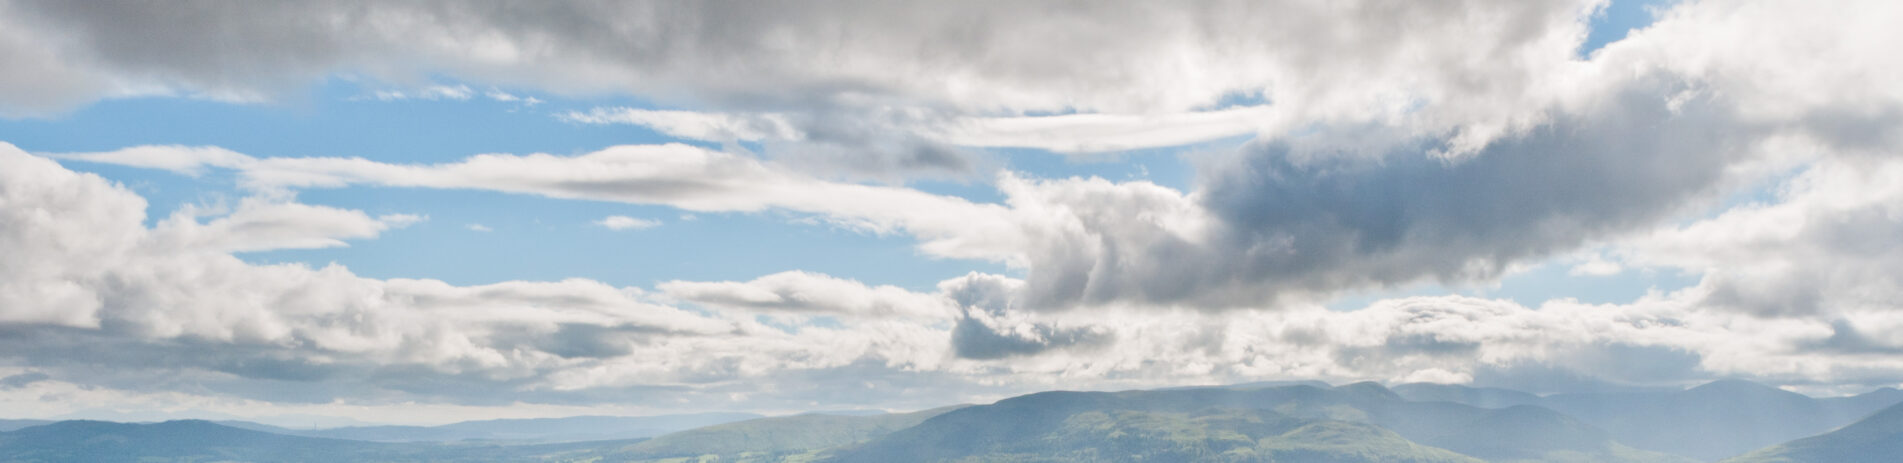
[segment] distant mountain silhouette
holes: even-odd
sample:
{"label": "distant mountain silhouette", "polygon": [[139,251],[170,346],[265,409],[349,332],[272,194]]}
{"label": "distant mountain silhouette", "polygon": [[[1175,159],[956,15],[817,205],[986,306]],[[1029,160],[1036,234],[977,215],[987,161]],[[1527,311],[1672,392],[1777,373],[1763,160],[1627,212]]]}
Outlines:
{"label": "distant mountain silhouette", "polygon": [[[528,461],[659,462],[712,461],[787,462],[987,461],[1374,462],[1459,463],[1687,463],[1716,460],[1711,454],[1802,430],[1820,428],[1731,461],[1738,463],[1903,461],[1903,404],[1868,414],[1903,399],[1903,393],[1887,389],[1853,397],[1818,399],[1747,382],[1723,381],[1681,391],[1570,394],[1540,397],[1515,391],[1431,385],[1404,385],[1391,389],[1372,382],[1343,385],[1267,384],[1110,392],[1045,392],[1009,398],[987,405],[959,406],[909,413],[868,415],[815,413],[727,422],[668,433],[657,437],[550,443],[589,435],[620,436],[671,426],[745,418],[745,414],[475,421],[435,427],[378,426],[303,431],[244,422],[175,421],[143,424],[69,420],[0,432],[0,462],[325,462],[456,463]],[[312,436],[357,436],[365,441]]]}
{"label": "distant mountain silhouette", "polygon": [[1485,408],[1504,408],[1519,405],[1540,405],[1542,400],[1540,396],[1524,392],[1506,389],[1492,388],[1482,388],[1463,386],[1426,383],[1411,383],[1393,386],[1392,391],[1408,400],[1430,402],[1438,401],[1460,403]]}
{"label": "distant mountain silhouette", "polygon": [[612,441],[608,443],[578,443],[519,445],[418,443],[384,443],[285,435],[238,428],[200,420],[183,420],[158,423],[122,423],[91,421],[65,421],[0,433],[0,461],[15,463],[58,463],[75,462],[98,463],[197,463],[220,462],[303,463],[356,462],[363,463],[456,463],[588,460],[603,445],[629,445],[640,440]]}
{"label": "distant mountain silhouette", "polygon": [[1903,460],[1903,405],[1893,406],[1838,430],[1764,449],[1724,461],[1724,463],[1894,463]]}
{"label": "distant mountain silhouette", "polygon": [[1064,404],[1024,404],[1031,406],[979,409],[905,431],[843,454],[834,461],[851,462],[930,461],[1143,461],[1326,462],[1479,463],[1477,459],[1410,442],[1390,431],[1366,424],[1320,419],[1300,419],[1265,410],[1208,409],[1200,412],[1178,413],[1090,408],[1069,411]]}
{"label": "distant mountain silhouette", "polygon": [[366,451],[382,450],[380,444],[282,435],[235,428],[197,420],[186,420],[149,424],[133,424],[93,421],[64,421],[0,434],[0,461],[19,462],[95,462],[99,463],[165,461],[317,461],[338,458]]}
{"label": "distant mountain silhouette", "polygon": [[241,421],[222,421],[217,423],[241,428],[289,435],[382,442],[510,441],[548,443],[630,439],[657,436],[673,432],[720,424],[760,418],[761,415],[746,413],[704,413],[631,417],[611,416],[582,416],[558,418],[508,419],[469,421],[437,426],[358,426],[310,430],[285,428]]}
{"label": "distant mountain silhouette", "polygon": [[28,420],[0,419],[0,432],[11,431],[29,427],[45,425],[53,423],[53,421],[47,420]]}
{"label": "distant mountain silhouette", "polygon": [[1553,409],[1609,432],[1613,440],[1636,448],[1688,456],[1710,461],[1834,429],[1883,408],[1903,402],[1903,392],[1887,388],[1852,397],[1818,399],[1747,381],[1723,380],[1680,391],[1661,391],[1564,394],[1542,397],[1510,390],[1477,388],[1463,386],[1413,384],[1397,386],[1395,391],[1408,399],[1418,401],[1444,401],[1484,407],[1535,405]]}
{"label": "distant mountain silhouette", "polygon": [[1607,433],[1550,410],[1528,407],[1494,410],[1446,402],[1410,402],[1375,383],[1360,383],[1327,389],[1305,386],[1240,389],[1202,388],[1149,391],[1037,393],[950,412],[837,455],[839,462],[910,461],[1308,461],[1353,462],[1409,461],[1430,462],[1556,458],[1603,462],[1684,462],[1688,459],[1627,448],[1607,438]]}
{"label": "distant mountain silhouette", "polygon": [[650,459],[715,457],[720,461],[728,461],[746,453],[750,458],[771,461],[773,457],[801,456],[816,457],[821,451],[868,441],[896,431],[914,426],[927,419],[964,406],[954,406],[909,413],[848,416],[844,415],[810,414],[766,418],[723,424],[679,432],[600,452],[611,461],[643,460]]}

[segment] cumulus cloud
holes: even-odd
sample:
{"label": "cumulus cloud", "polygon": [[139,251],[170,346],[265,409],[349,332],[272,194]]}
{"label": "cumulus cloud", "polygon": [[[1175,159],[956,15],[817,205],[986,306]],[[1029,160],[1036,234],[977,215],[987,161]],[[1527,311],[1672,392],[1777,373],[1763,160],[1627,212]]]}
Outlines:
{"label": "cumulus cloud", "polygon": [[[1582,376],[1633,384],[1679,384],[1717,377],[1748,377],[1784,384],[1885,384],[1903,376],[1903,364],[1886,355],[1834,355],[1903,348],[1891,335],[1903,320],[1884,311],[1851,311],[1828,317],[1744,313],[1710,304],[1710,284],[1618,305],[1589,305],[1560,300],[1530,308],[1506,301],[1447,296],[1385,300],[1351,312],[1304,305],[1246,308],[1224,312],[1115,303],[1062,312],[1038,310],[1029,280],[977,273],[947,280],[934,292],[918,292],[804,272],[779,273],[748,281],[664,282],[651,292],[583,280],[459,286],[433,280],[362,278],[339,266],[254,265],[232,258],[230,245],[166,245],[223,241],[163,241],[167,225],[143,226],[143,200],[128,190],[9,147],[0,151],[1,251],[31,258],[0,261],[0,352],[47,377],[21,377],[15,393],[38,394],[87,387],[301,404],[424,399],[471,405],[526,402],[555,405],[626,401],[631,390],[655,400],[724,401],[742,407],[787,407],[842,387],[857,391],[866,380],[909,391],[903,399],[888,389],[837,399],[845,403],[908,403],[922,406],[1055,386],[1131,387],[1289,378],[1336,380],[1526,381],[1527,372]],[[1051,188],[1050,196],[1101,196],[1126,185],[1067,181]],[[769,325],[754,316],[832,316],[837,323]],[[770,375],[778,392],[745,386]],[[704,311],[669,307],[662,300],[692,301]],[[333,212],[305,210],[322,219]]]}
{"label": "cumulus cloud", "polygon": [[1702,285],[1710,290],[1703,303],[1767,316],[1790,315],[1836,315],[1895,311],[1898,298],[1903,296],[1903,266],[1903,245],[1893,238],[1903,231],[1903,164],[1895,160],[1830,161],[1813,164],[1783,186],[1777,202],[1748,204],[1710,218],[1667,228],[1624,242],[1620,255],[1627,262],[1638,265],[1689,270],[1703,275]]}
{"label": "cumulus cloud", "polygon": [[[148,368],[201,368],[247,376],[278,374],[249,368],[283,364],[288,370],[326,376],[337,370],[364,372],[399,364],[449,374],[483,371],[490,376],[523,374],[514,368],[571,354],[574,346],[530,343],[516,348],[498,343],[499,336],[535,340],[577,332],[574,324],[598,325],[621,335],[618,342],[688,333],[726,333],[734,328],[729,322],[641,301],[640,293],[582,280],[546,283],[513,282],[461,288],[430,280],[374,280],[357,277],[341,267],[311,268],[299,265],[251,265],[229,255],[236,251],[336,245],[339,239],[372,237],[388,228],[421,219],[414,216],[369,217],[360,212],[285,202],[246,200],[233,212],[208,222],[198,222],[191,207],[149,229],[143,226],[144,200],[93,175],[74,173],[8,145],[0,147],[6,177],[0,183],[6,221],[0,244],[12,258],[0,266],[6,277],[0,287],[8,343],[27,360],[50,362],[112,362],[115,355]],[[95,357],[86,354],[86,344],[113,351]],[[222,351],[217,355],[198,355],[197,350]]]}
{"label": "cumulus cloud", "polygon": [[[1107,2],[1073,5],[914,4],[870,2],[833,10],[794,4],[438,3],[101,4],[18,0],[0,3],[0,57],[19,69],[0,71],[0,115],[43,115],[105,97],[159,94],[256,101],[343,71],[404,83],[439,72],[468,83],[562,93],[611,92],[652,98],[676,110],[606,108],[563,115],[574,122],[639,124],[678,138],[765,145],[763,157],[680,145],[620,146],[575,155],[485,154],[431,165],[345,157],[258,158],[213,147],[151,146],[52,157],[162,169],[188,175],[230,169],[253,196],[230,211],[190,209],[146,228],[144,200],[124,187],[0,146],[0,352],[46,376],[16,388],[47,391],[77,383],[130,385],[168,369],[176,389],[322,403],[340,396],[492,400],[602,401],[636,390],[673,400],[767,393],[744,380],[769,375],[806,394],[863,379],[954,394],[1080,384],[1107,387],[1288,378],[1536,382],[1529,374],[1659,385],[1738,376],[1791,385],[1895,384],[1903,376],[1900,293],[1897,145],[1903,144],[1903,58],[1872,43],[1897,43],[1897,2],[1865,2],[1827,10],[1798,2],[1680,2],[1649,27],[1581,59],[1574,54],[1595,1],[1366,2],[1248,5]],[[340,266],[248,265],[231,252],[335,246],[380,235],[422,216],[384,216],[293,201],[296,190],[355,186],[480,190],[676,207],[687,212],[791,211],[871,233],[911,235],[927,256],[1006,262],[1020,277],[974,274],[948,280],[933,294],[791,270],[746,281],[669,281],[650,291],[581,280],[458,286],[434,280],[365,279]],[[1026,146],[1073,153],[1157,146],[1252,133],[1259,137],[1237,152],[1207,160],[1187,191],[1144,182],[997,174],[997,204],[857,180],[890,180],[889,171],[981,173],[985,159],[957,146]],[[1312,303],[1343,292],[1427,281],[1453,285],[1490,281],[1512,268],[1605,245],[1605,266],[1699,272],[1699,285],[1614,305],[1429,297],[1382,300],[1356,311],[1325,311]],[[1793,172],[1771,202],[1724,209],[1722,198]],[[360,385],[347,391],[258,385]]]}

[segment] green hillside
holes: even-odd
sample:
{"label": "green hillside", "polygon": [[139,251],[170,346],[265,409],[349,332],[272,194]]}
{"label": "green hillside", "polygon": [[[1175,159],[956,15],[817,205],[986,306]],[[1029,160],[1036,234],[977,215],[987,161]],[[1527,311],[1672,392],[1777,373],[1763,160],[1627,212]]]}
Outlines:
{"label": "green hillside", "polygon": [[868,441],[895,431],[911,427],[929,418],[962,407],[955,406],[909,413],[862,416],[845,416],[812,414],[765,418],[712,426],[674,433],[630,445],[603,450],[596,453],[608,461],[756,461],[760,462],[807,461],[818,457],[822,451]]}
{"label": "green hillside", "polygon": [[1797,440],[1746,454],[1735,458],[1724,460],[1724,463],[1894,463],[1903,460],[1903,405],[1896,405],[1838,430],[1820,435]]}
{"label": "green hillside", "polygon": [[[1264,410],[1213,409],[1192,413],[1174,413],[1121,410],[1076,412],[1054,422],[1052,426],[1014,426],[1008,421],[997,422],[1014,432],[1004,433],[968,426],[920,426],[841,454],[836,462],[938,461],[1031,462],[1211,461],[1216,462],[1322,462],[1479,463],[1476,459],[1410,442],[1393,433],[1370,425],[1330,420],[1303,420]],[[1019,415],[1038,423],[1050,422],[1060,413],[1023,415],[1017,409],[998,415],[983,414],[967,418],[988,419]]]}
{"label": "green hillside", "polygon": [[[599,461],[591,453],[604,443],[517,445],[413,443],[383,443],[283,435],[231,427],[205,421],[186,420],[146,424],[88,421],[64,421],[0,434],[0,463],[208,463],[212,462],[313,463],[342,462],[376,463],[575,462]],[[624,445],[634,441],[618,441]]]}
{"label": "green hillside", "polygon": [[1690,459],[1630,449],[1611,440],[1607,433],[1553,411],[1532,407],[1492,410],[1451,403],[1408,402],[1377,385],[1365,383],[1327,389],[1305,386],[1248,389],[1189,389],[1152,391],[1039,393],[954,411],[838,454],[837,462],[909,461],[1227,461],[1581,461],[1637,463],[1685,463]]}

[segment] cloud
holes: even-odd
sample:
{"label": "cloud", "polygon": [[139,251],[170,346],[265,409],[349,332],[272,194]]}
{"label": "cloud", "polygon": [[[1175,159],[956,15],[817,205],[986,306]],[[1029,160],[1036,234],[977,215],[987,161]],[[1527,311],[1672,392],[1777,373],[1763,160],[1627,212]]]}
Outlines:
{"label": "cloud", "polygon": [[302,204],[279,199],[253,197],[242,200],[236,210],[202,224],[197,217],[217,212],[187,205],[156,226],[150,239],[154,245],[175,248],[231,252],[260,251],[280,249],[308,249],[348,246],[343,239],[371,239],[390,229],[404,227],[425,220],[421,215],[393,214],[372,218],[362,212]]}
{"label": "cloud", "polygon": [[715,142],[744,141],[756,142],[769,139],[795,140],[804,136],[793,129],[782,117],[772,115],[746,116],[671,110],[655,110],[621,107],[608,108],[598,107],[585,112],[573,111],[560,114],[558,118],[572,122],[591,124],[627,124],[647,127],[672,137]]}
{"label": "cloud", "polygon": [[477,223],[465,224],[465,228],[471,231],[480,232],[491,232],[494,230],[492,228],[482,224]]}
{"label": "cloud", "polygon": [[[863,2],[828,8],[723,4],[629,5],[576,1],[526,7],[478,8],[456,3],[257,5],[235,8],[224,5],[101,8],[56,2],[14,1],[6,8],[9,30],[19,30],[9,51],[69,57],[71,73],[103,80],[123,80],[182,93],[261,95],[338,72],[360,72],[402,82],[441,72],[472,81],[514,83],[574,92],[614,90],[662,96],[679,91],[724,104],[808,104],[811,99],[852,105],[854,98],[876,104],[899,98],[974,109],[1138,111],[1206,106],[1232,94],[1262,92],[1268,100],[1361,98],[1324,88],[1358,88],[1368,95],[1399,94],[1403,80],[1434,90],[1459,90],[1455,83],[1511,84],[1549,48],[1552,62],[1568,59],[1594,3],[1579,1],[1503,2],[1468,5],[1352,5],[1340,9],[1281,4],[1238,10],[1213,4],[1163,5],[1129,2],[1003,9],[991,4],[924,5]],[[1315,32],[1384,24],[1383,34],[1334,35]],[[1477,50],[1492,59],[1455,60],[1454,50]],[[236,41],[250,44],[242,50],[221,46]]]}
{"label": "cloud", "polygon": [[[0,27],[18,31],[5,53],[62,63],[44,68],[69,77],[0,94],[4,113],[42,115],[105,98],[157,94],[245,101],[265,101],[338,74],[402,83],[443,77],[483,85],[524,87],[563,94],[621,94],[695,111],[580,114],[585,119],[626,119],[689,138],[743,139],[798,132],[799,142],[768,147],[769,156],[822,175],[895,182],[919,178],[981,178],[993,160],[952,146],[1030,146],[1077,152],[1186,143],[1261,130],[1280,133],[1316,123],[1384,121],[1404,117],[1425,131],[1441,131],[1481,118],[1494,131],[1514,123],[1491,120],[1513,111],[1544,74],[1568,66],[1597,0],[1500,1],[1427,5],[1359,2],[1336,9],[1286,3],[1235,9],[1214,3],[1171,4],[1113,2],[1028,8],[981,2],[953,6],[856,1],[824,8],[725,4],[635,5],[574,1],[526,7],[478,8],[451,2],[225,6],[89,7],[31,0],[15,0],[0,13]],[[386,92],[391,98],[469,98],[475,93],[462,84]],[[1272,104],[1261,111],[1199,110],[1220,107],[1239,97]],[[1379,34],[1334,34],[1372,25]]]}
{"label": "cloud", "polygon": [[960,315],[952,329],[951,341],[954,354],[960,358],[980,360],[993,360],[1022,356],[1032,356],[1058,349],[1104,347],[1115,340],[1111,330],[1101,326],[1063,326],[1022,309],[1024,281],[999,276],[973,273],[939,283],[940,290],[961,307]]}
{"label": "cloud", "polygon": [[28,372],[18,374],[10,375],[0,379],[0,389],[16,389],[24,387],[34,383],[50,379],[50,376],[39,372]]}
{"label": "cloud", "polygon": [[947,319],[957,310],[951,301],[939,295],[917,293],[889,285],[871,286],[860,282],[801,271],[789,271],[764,276],[745,282],[726,281],[718,282],[666,281],[655,287],[667,296],[704,305],[756,311],[765,314],[813,314],[882,317],[919,317],[935,319]]}
{"label": "cloud", "polygon": [[[1178,146],[1252,134],[1274,113],[1269,106],[1255,106],[1211,111],[1142,115],[1081,114],[1023,117],[963,117],[950,119],[892,120],[877,129],[884,131],[910,133],[917,137],[955,146],[1033,148],[1065,153],[1095,153]],[[746,114],[641,109],[624,107],[598,107],[585,111],[572,111],[556,116],[565,121],[592,124],[623,124],[643,126],[672,137],[713,142],[749,141],[812,142],[809,131],[838,131],[834,129],[811,129],[804,127],[813,120],[778,113]]]}
{"label": "cloud", "polygon": [[[1709,204],[1723,190],[1812,157],[1771,147],[1780,139],[1810,138],[1833,153],[1876,152],[1897,139],[1903,96],[1879,77],[1903,68],[1895,59],[1860,46],[1894,35],[1875,14],[1829,15],[1791,3],[1688,3],[1670,9],[1654,24],[1581,60],[1574,54],[1594,1],[1321,9],[1279,4],[1253,11],[1119,4],[1094,5],[1053,17],[1093,19],[1054,26],[1037,14],[956,7],[933,14],[887,5],[863,5],[839,16],[811,11],[562,4],[501,14],[429,15],[424,10],[464,11],[457,6],[368,6],[386,18],[451,18],[463,27],[422,28],[447,38],[487,31],[473,48],[431,49],[427,40],[391,44],[376,55],[334,40],[365,25],[299,23],[314,6],[262,6],[233,13],[291,23],[270,29],[250,23],[230,34],[273,33],[260,46],[290,53],[263,57],[217,55],[194,28],[100,27],[112,20],[140,25],[148,17],[21,1],[9,9],[94,39],[80,55],[178,77],[176,85],[214,87],[214,79],[176,64],[190,59],[307,62],[310,70],[423,53],[480,80],[574,90],[609,88],[638,93],[681,88],[702,109],[673,111],[621,108],[568,114],[574,120],[635,122],[687,138],[765,140],[769,161],[682,146],[618,147],[579,156],[484,155],[442,165],[402,165],[347,158],[277,158],[253,161],[205,154],[90,159],[181,170],[210,166],[236,169],[253,189],[335,187],[359,184],[489,190],[672,206],[694,211],[791,210],[873,231],[910,233],[929,255],[1002,261],[1026,270],[1030,306],[1057,308],[1120,302],[1230,307],[1426,281],[1457,285],[1492,280],[1510,268],[1645,230]],[[1253,126],[1261,137],[1238,154],[1206,163],[1195,191],[1179,192],[1139,182],[998,178],[1004,205],[982,204],[910,190],[828,180],[840,176],[892,180],[878,173],[917,168],[970,172],[979,164],[942,139],[1011,144],[1018,130],[1034,130],[1029,143],[1060,149],[1095,149],[1074,139],[1098,137],[1107,148],[1196,139]],[[1261,105],[1197,112],[1237,95],[1254,95]],[[685,33],[658,24],[716,25],[729,36]],[[1381,24],[1382,34],[1316,34],[1369,24]],[[780,30],[770,54],[753,33]],[[523,47],[526,36],[577,47]],[[593,72],[557,73],[583,56]],[[975,29],[946,30],[959,17],[979,20]],[[790,59],[821,48],[836,53],[817,60]],[[842,146],[875,147],[872,160]],[[891,130],[887,127],[941,127],[942,132]],[[144,50],[153,43],[185,44],[167,50]],[[1796,66],[1820,58],[1842,66]]]}
{"label": "cloud", "polygon": [[626,216],[609,216],[595,222],[595,224],[609,229],[617,231],[638,230],[652,228],[661,225],[660,221],[645,219],[639,219]]}
{"label": "cloud", "polygon": [[1783,185],[1777,203],[1746,204],[1713,217],[1677,226],[1665,226],[1650,234],[1621,242],[1620,259],[1631,265],[1682,269],[1704,275],[1700,285],[1709,290],[1703,303],[1763,315],[1884,313],[1894,310],[1896,298],[1903,297],[1903,265],[1903,245],[1890,238],[1903,232],[1903,189],[1903,164],[1893,159],[1825,161],[1812,164]]}
{"label": "cloud", "polygon": [[[218,410],[262,400],[272,407],[404,407],[407,402],[495,405],[526,403],[552,407],[602,403],[719,403],[738,408],[797,408],[840,387],[858,391],[868,381],[909,391],[902,399],[875,390],[847,403],[930,405],[1054,387],[1114,388],[1277,379],[1498,381],[1531,384],[1577,376],[1629,384],[1681,384],[1719,377],[1741,377],[1794,385],[1893,384],[1903,378],[1903,363],[1888,355],[1840,355],[1846,348],[1870,353],[1903,347],[1893,334],[1903,321],[1887,311],[1754,314],[1713,306],[1709,284],[1610,306],[1556,300],[1531,308],[1507,301],[1448,296],[1381,300],[1357,311],[1332,311],[1314,305],[1251,306],[1224,312],[1113,301],[1066,311],[1041,310],[1031,280],[977,273],[954,278],[925,293],[804,272],[784,272],[747,281],[663,282],[653,292],[583,280],[458,286],[435,280],[363,278],[340,266],[254,265],[235,259],[225,245],[159,245],[165,225],[143,226],[144,201],[123,187],[8,147],[0,153],[0,252],[25,257],[0,263],[0,349],[9,360],[47,376],[0,395],[0,399],[92,387],[85,401],[201,403]],[[1131,193],[1132,185],[1100,181],[1018,185],[1055,200]],[[830,317],[827,323],[765,323],[758,317]],[[331,215],[276,203],[259,202],[250,207]],[[682,310],[656,301],[693,301],[699,308]],[[1149,186],[1158,199],[1181,195]]]}
{"label": "cloud", "polygon": [[543,103],[543,100],[530,96],[520,96],[498,89],[492,88],[482,95],[494,101],[508,103],[518,103],[524,106],[534,106]]}
{"label": "cloud", "polygon": [[[410,92],[406,92],[399,90],[381,90],[374,92],[374,98],[380,101],[427,100],[455,100],[460,101],[469,100],[477,93],[466,85],[432,85],[423,87]],[[503,97],[514,98],[511,94],[490,94]],[[499,101],[514,101],[500,98],[493,98]]]}
{"label": "cloud", "polygon": [[[832,181],[786,170],[751,157],[678,144],[617,146],[576,156],[487,154],[443,164],[393,164],[358,158],[319,157],[258,159],[237,168],[241,185],[255,191],[274,193],[310,188],[340,188],[354,185],[498,191],[567,199],[588,199],[639,204],[659,204],[697,212],[751,212],[774,209],[813,214],[847,227],[877,233],[909,232],[924,241],[920,247],[936,254],[953,257],[1005,260],[1014,255],[1015,228],[1003,207],[905,188]],[[113,153],[73,159],[115,163],[135,157]],[[169,147],[136,147],[128,150],[144,153]]]}
{"label": "cloud", "polygon": [[[205,205],[145,226],[146,201],[121,186],[0,146],[0,352],[49,378],[23,383],[17,391],[145,390],[302,403],[346,401],[569,404],[640,400],[792,407],[811,397],[854,396],[871,382],[944,400],[1053,387],[1129,387],[1274,379],[1490,381],[1563,387],[1579,379],[1662,385],[1736,376],[1801,387],[1894,384],[1903,379],[1898,242],[1896,146],[1903,141],[1903,60],[1874,43],[1897,43],[1894,1],[1821,9],[1799,2],[1681,2],[1648,27],[1581,60],[1574,54],[1593,1],[1256,5],[1243,11],[1183,4],[1107,3],[1003,9],[983,5],[854,4],[835,10],[797,5],[561,3],[474,8],[462,3],[133,5],[16,1],[0,4],[0,57],[34,72],[0,70],[0,114],[46,115],[103,98],[156,94],[258,102],[344,71],[405,83],[440,74],[472,84],[553,92],[630,94],[681,110],[609,108],[568,114],[574,121],[641,124],[679,138],[760,143],[763,156],[682,145],[618,146],[575,155],[487,154],[433,164],[343,157],[258,158],[213,147],[152,146],[53,156],[194,174],[229,169],[252,196],[228,212]],[[254,265],[232,252],[346,245],[422,219],[296,203],[296,190],[356,186],[475,190],[675,207],[689,213],[785,211],[876,234],[909,234],[927,256],[1005,262],[1015,277],[971,273],[928,293],[792,270],[745,281],[669,281],[651,291],[582,280],[459,286],[432,280],[366,279],[341,266]],[[986,158],[956,146],[1027,146],[1070,152],[1153,146],[1250,133],[1259,137],[1237,152],[1207,160],[1187,191],[1145,182],[998,173],[996,204],[908,189],[894,172],[986,173]],[[1344,292],[1424,282],[1481,284],[1517,267],[1603,247],[1619,267],[1699,272],[1698,286],[1603,306],[1558,299],[1538,305],[1453,296],[1387,299],[1353,311],[1326,311],[1314,303]],[[1724,209],[1722,198],[1770,181],[1779,184],[1771,202]],[[1242,94],[1250,106],[1213,109]]]}
{"label": "cloud", "polygon": [[246,167],[256,160],[252,157],[218,147],[198,147],[171,145],[150,145],[120,149],[108,152],[72,153],[47,153],[46,156],[58,159],[111,164],[166,170],[194,177],[201,175],[209,167],[233,169]]}
{"label": "cloud", "polygon": [[[209,222],[198,222],[191,207],[149,229],[142,225],[144,203],[138,196],[93,175],[75,173],[6,145],[0,152],[6,178],[0,180],[1,213],[14,216],[0,232],[0,249],[18,258],[0,266],[6,283],[0,283],[1,318],[20,357],[38,362],[114,362],[116,356],[142,368],[202,368],[248,376],[268,375],[249,366],[278,362],[327,376],[404,364],[449,375],[476,370],[507,377],[510,369],[561,356],[541,349],[506,349],[489,341],[502,328],[542,337],[560,335],[566,326],[578,323],[612,327],[631,338],[729,332],[732,323],[641,301],[637,293],[582,280],[542,283],[511,282],[462,288],[430,280],[374,280],[357,277],[339,266],[312,269],[301,265],[249,265],[228,254],[237,251],[336,245],[339,238],[366,238],[421,217],[396,215],[373,219],[360,212],[253,198],[241,203],[235,211]],[[84,345],[113,352],[81,353]]]}

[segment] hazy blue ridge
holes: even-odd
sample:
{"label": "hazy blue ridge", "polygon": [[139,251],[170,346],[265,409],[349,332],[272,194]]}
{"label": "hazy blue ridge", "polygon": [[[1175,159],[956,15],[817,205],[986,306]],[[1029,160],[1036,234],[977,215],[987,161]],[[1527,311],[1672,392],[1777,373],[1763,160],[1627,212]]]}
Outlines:
{"label": "hazy blue ridge", "polygon": [[[1113,392],[1045,392],[950,412],[858,447],[840,452],[834,462],[904,461],[1420,461],[1515,461],[1688,462],[1685,458],[1630,449],[1611,440],[1605,432],[1550,410],[1528,407],[1494,410],[1446,402],[1409,402],[1377,384],[1362,383],[1333,388],[1294,386],[1253,389],[1207,388]],[[1331,440],[1306,442],[1300,436],[1334,436]],[[1358,436],[1359,442],[1338,436]]]}
{"label": "hazy blue ridge", "polygon": [[1894,463],[1903,460],[1903,405],[1896,405],[1837,430],[1759,450],[1731,459],[1724,460],[1724,463]]}
{"label": "hazy blue ridge", "polygon": [[1719,381],[1686,390],[1578,393],[1541,397],[1509,390],[1442,385],[1402,385],[1395,388],[1396,393],[1414,401],[1444,401],[1491,408],[1519,405],[1536,405],[1561,412],[1609,432],[1614,440],[1631,447],[1688,456],[1710,461],[1834,429],[1889,406],[1903,402],[1903,392],[1888,388],[1852,397],[1814,398],[1746,381]]}
{"label": "hazy blue ridge", "polygon": [[530,443],[553,443],[629,439],[657,436],[673,432],[738,421],[761,418],[762,415],[747,413],[704,413],[629,417],[613,416],[583,416],[556,418],[512,419],[469,421],[437,426],[356,426],[320,429],[293,429],[241,421],[221,421],[217,423],[240,428],[291,435],[382,442],[425,442],[500,441]]}
{"label": "hazy blue ridge", "polygon": [[[1818,399],[1744,382],[1719,382],[1684,391],[1577,394],[1541,397],[1510,390],[1405,384],[1392,389],[1371,382],[1344,385],[1268,384],[1106,392],[1053,391],[1019,396],[984,405],[957,406],[900,414],[814,413],[723,422],[647,438],[546,442],[594,433],[606,435],[747,416],[738,413],[635,418],[586,416],[554,419],[475,421],[435,427],[367,426],[301,431],[249,422],[175,421],[137,424],[90,421],[6,421],[26,427],[0,433],[0,462],[138,462],[142,463],[275,462],[723,462],[1115,462],[1119,461],[1230,462],[1692,463],[1723,458],[1659,451],[1660,440],[1634,437],[1635,429],[1679,437],[1711,439],[1668,447],[1708,452],[1828,423],[1857,410],[1895,401],[1901,394],[1888,389],[1853,397]],[[1842,420],[1847,426],[1786,439],[1782,445],[1738,450],[1730,463],[1903,461],[1903,405]],[[1763,425],[1786,413],[1795,423]],[[321,436],[362,435],[360,441]]]}

